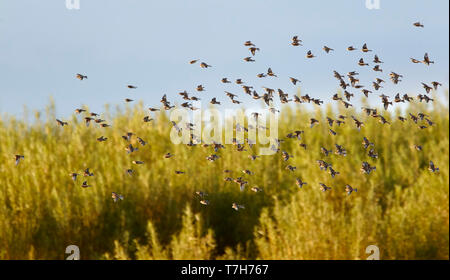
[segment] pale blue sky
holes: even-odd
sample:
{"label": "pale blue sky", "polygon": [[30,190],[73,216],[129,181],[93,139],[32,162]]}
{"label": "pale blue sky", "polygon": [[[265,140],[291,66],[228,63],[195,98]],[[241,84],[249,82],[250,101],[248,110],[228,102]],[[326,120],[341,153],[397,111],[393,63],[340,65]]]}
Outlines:
{"label": "pale blue sky", "polygon": [[[43,109],[52,95],[56,102],[58,115],[67,115],[82,104],[87,104],[94,112],[101,112],[105,103],[122,104],[125,97],[144,101],[146,106],[160,106],[159,100],[164,93],[172,103],[183,101],[176,93],[186,90],[208,102],[214,95],[228,107],[233,106],[222,91],[226,90],[239,94],[238,99],[249,104],[254,103],[237,84],[222,84],[219,79],[226,77],[233,81],[239,77],[262,93],[261,86],[280,88],[291,94],[295,89],[287,77],[294,76],[300,79],[303,92],[328,101],[338,86],[331,70],[343,73],[354,70],[361,72],[361,84],[369,86],[375,77],[383,78],[388,83],[381,92],[391,96],[398,92],[423,92],[420,82],[440,81],[448,89],[449,49],[449,0],[424,1],[398,0],[381,0],[380,10],[370,10],[365,7],[365,0],[326,1],[204,0],[149,1],[139,0],[81,0],[81,10],[67,10],[64,0],[0,0],[0,113],[22,114],[24,103],[31,109]],[[369,68],[362,68],[355,63],[363,56],[372,66],[373,54],[378,54],[382,61],[383,74],[377,74]],[[241,60],[250,53],[243,43],[247,40],[254,42],[261,50],[255,57],[256,63],[248,63]],[[426,51],[436,63],[428,67],[423,64],[411,64],[409,57],[421,59]],[[350,45],[360,48],[365,41],[373,52],[366,55],[360,51],[348,52],[344,49]],[[388,77],[390,70],[406,76],[399,85],[393,86]],[[257,79],[256,74],[267,71],[270,66],[279,78]],[[197,65],[189,65],[188,61],[197,58],[210,64],[212,68],[202,69]],[[298,35],[303,41],[304,46],[294,47],[290,45],[292,35]],[[324,44],[334,48],[336,52],[326,55],[322,49]],[[76,73],[86,74],[89,78],[83,82],[74,78]],[[310,60],[304,58],[309,49],[319,57]],[[202,83],[207,91],[196,94],[195,87]],[[412,27],[414,21],[420,21],[425,25],[424,29]],[[137,90],[126,89],[127,83],[138,86]],[[359,96],[359,91],[353,89],[354,94]]]}

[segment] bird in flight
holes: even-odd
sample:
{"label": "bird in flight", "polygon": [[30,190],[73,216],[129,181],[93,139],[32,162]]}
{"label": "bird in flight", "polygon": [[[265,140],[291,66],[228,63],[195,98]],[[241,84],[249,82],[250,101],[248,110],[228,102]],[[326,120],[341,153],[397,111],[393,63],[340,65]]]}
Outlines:
{"label": "bird in flight", "polygon": [[77,75],[76,73],[76,78],[80,80],[87,79],[88,77],[84,75],[78,73]]}
{"label": "bird in flight", "polygon": [[58,119],[56,119],[58,125],[62,126],[63,127],[65,126],[63,125],[68,125],[68,123],[60,120]]}
{"label": "bird in flight", "polygon": [[429,168],[428,168],[431,172],[435,173],[433,172],[438,172],[439,170],[439,168],[435,166],[433,162],[430,160],[429,164]]}
{"label": "bird in flight", "polygon": [[112,192],[111,196],[114,202],[116,202],[120,200],[123,200],[124,197],[122,197],[124,196],[115,192]]}
{"label": "bird in flight", "polygon": [[22,155],[15,155],[15,165],[17,166],[20,162],[21,159],[24,159],[24,156]]}
{"label": "bird in flight", "polygon": [[345,187],[345,190],[349,196],[353,191],[356,192],[357,192],[357,188],[354,188],[347,184]]}
{"label": "bird in flight", "polygon": [[312,58],[317,57],[313,55],[311,50],[310,49],[307,53],[306,58]]}
{"label": "bird in flight", "polygon": [[335,50],[329,47],[325,46],[324,45],[323,50],[327,53],[331,52],[329,51],[333,51]]}

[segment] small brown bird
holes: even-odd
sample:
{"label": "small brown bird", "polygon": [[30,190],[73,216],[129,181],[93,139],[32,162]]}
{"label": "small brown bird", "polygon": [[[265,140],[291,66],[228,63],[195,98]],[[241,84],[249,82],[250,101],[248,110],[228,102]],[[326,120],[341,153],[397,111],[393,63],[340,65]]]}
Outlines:
{"label": "small brown bird", "polygon": [[144,122],[149,122],[153,120],[154,119],[149,116],[145,116],[143,119]]}
{"label": "small brown bird", "polygon": [[127,98],[126,97],[125,102],[130,103],[128,102],[132,102],[135,100]]}
{"label": "small brown bird", "polygon": [[322,160],[318,160],[316,161],[319,165],[320,170],[322,170],[326,171],[331,164],[328,163]]}
{"label": "small brown bird", "polygon": [[76,181],[77,177],[79,174],[77,173],[70,173],[69,176],[71,176],[72,180],[75,181]]}
{"label": "small brown bird", "polygon": [[290,43],[294,46],[302,46],[301,44],[302,40],[299,39],[297,35],[292,37],[292,43]]}
{"label": "small brown bird", "polygon": [[204,198],[209,195],[205,192],[201,191],[196,191],[195,194],[199,196],[200,198]]}
{"label": "small brown bird", "polygon": [[363,139],[362,145],[363,143],[364,149],[366,149],[370,146],[374,146],[374,143],[370,142],[365,136]]}
{"label": "small brown bird", "polygon": [[330,53],[328,52],[333,51],[335,50],[326,46],[324,46],[323,49],[326,53]]}
{"label": "small brown bird", "polygon": [[329,173],[330,174],[333,179],[335,176],[340,174],[340,172],[336,171],[330,166],[328,167]]}
{"label": "small brown bird", "polygon": [[361,66],[368,66],[369,64],[364,62],[363,58],[360,58],[359,62],[358,60],[358,65]]}
{"label": "small brown bird", "polygon": [[94,174],[89,171],[89,168],[86,168],[84,171],[83,176],[87,177],[94,176]]}
{"label": "small brown bird", "polygon": [[252,160],[254,161],[255,160],[259,157],[261,156],[253,155],[249,155],[248,157]]}
{"label": "small brown bird", "polygon": [[414,98],[409,96],[406,94],[403,95],[403,100],[408,101],[406,102],[411,102]]}
{"label": "small brown bird", "polygon": [[223,83],[231,83],[231,81],[230,81],[226,78],[222,78],[221,81]]}
{"label": "small brown bird", "polygon": [[244,46],[256,46],[250,41],[246,41],[244,44]]}
{"label": "small brown bird", "polygon": [[260,51],[260,49],[255,47],[250,47],[249,49],[252,55],[255,56],[256,51]]}
{"label": "small brown bird", "polygon": [[368,49],[368,48],[366,43],[363,44],[365,45],[363,45],[361,50],[363,51],[361,52],[369,52],[373,50]]}
{"label": "small brown bird", "polygon": [[379,63],[384,63],[379,59],[380,58],[376,55],[375,54],[373,62],[376,63],[381,64]]}
{"label": "small brown bird", "polygon": [[417,27],[422,27],[423,29],[424,25],[419,22],[416,22],[412,24]]}
{"label": "small brown bird", "polygon": [[261,192],[262,190],[262,189],[256,186],[255,186],[251,188],[251,191],[258,193],[256,192]]}
{"label": "small brown bird", "polygon": [[335,120],[332,119],[328,117],[326,117],[328,123],[330,127],[332,127],[334,123]]}
{"label": "small brown bird", "polygon": [[357,192],[357,188],[353,188],[349,185],[348,184],[345,186],[345,190],[348,196],[349,195],[354,191],[355,192]]}
{"label": "small brown bird", "polygon": [[209,161],[213,162],[219,158],[220,157],[215,154],[213,154],[208,156],[205,158]]}
{"label": "small brown bird", "polygon": [[327,190],[331,190],[331,187],[329,187],[322,183],[319,183],[320,187],[320,189],[322,192],[326,192]]}
{"label": "small brown bird", "polygon": [[150,108],[152,107],[148,108],[148,110],[152,111],[150,112],[160,111],[160,109],[154,108]]}
{"label": "small brown bird", "polygon": [[136,135],[132,132],[127,132],[126,135],[122,135],[122,137],[124,140],[129,142],[131,139],[133,135]]}
{"label": "small brown bird", "polygon": [[268,68],[267,73],[268,77],[269,76],[277,77],[278,76],[274,74],[271,68]]}
{"label": "small brown bird", "polygon": [[352,104],[347,102],[343,100],[341,100],[341,102],[345,107],[346,108],[353,107],[353,105]]}
{"label": "small brown bird", "polygon": [[80,74],[76,74],[76,78],[80,80],[87,79],[88,77],[84,75]]}
{"label": "small brown bird", "polygon": [[91,185],[88,185],[87,181],[84,181],[81,186],[82,187],[84,188],[91,187]]}
{"label": "small brown bird", "polygon": [[80,113],[85,112],[87,111],[84,109],[79,108],[74,111],[78,114],[82,114]]}
{"label": "small brown bird", "polygon": [[369,93],[372,93],[372,91],[365,89],[363,89],[361,90],[366,97],[368,97]]}
{"label": "small brown bird", "polygon": [[433,88],[422,82],[421,85],[422,83],[423,87],[428,95],[429,92],[430,94],[430,92]]}
{"label": "small brown bird", "polygon": [[134,170],[130,169],[126,169],[126,174],[128,174],[129,176],[133,176],[132,175],[134,172]]}
{"label": "small brown bird", "polygon": [[335,145],[336,149],[335,154],[345,156],[347,155],[347,153],[343,146],[336,144]]}
{"label": "small brown bird", "polygon": [[211,99],[210,104],[215,104],[219,105],[222,104],[215,99],[217,98],[212,98],[212,101]]}
{"label": "small brown bird", "polygon": [[254,58],[253,60],[252,57],[245,57],[243,60],[247,62],[255,62]]}
{"label": "small brown bird", "polygon": [[200,203],[203,205],[209,205],[210,204],[209,200],[200,200]]}
{"label": "small brown bird", "polygon": [[284,161],[290,160],[288,159],[292,157],[293,159],[293,156],[289,155],[286,151],[282,151],[282,157]]}
{"label": "small brown bird", "polygon": [[133,85],[127,85],[127,88],[132,89],[137,89],[137,87]]}
{"label": "small brown bird", "polygon": [[428,171],[429,170],[434,173],[434,172],[438,172],[439,170],[439,168],[435,166],[433,162],[430,160],[429,165]]}
{"label": "small brown bird", "polygon": [[415,64],[420,63],[421,63],[421,61],[414,58],[410,58],[410,59],[412,63],[417,63]]}
{"label": "small brown bird", "polygon": [[295,78],[291,77],[289,77],[290,81],[295,85],[297,84],[295,83],[300,83],[301,81]]}
{"label": "small brown bird", "polygon": [[111,125],[104,123],[100,124],[100,126],[104,128],[108,127],[112,126]]}
{"label": "small brown bird", "polygon": [[304,187],[303,186],[303,185],[307,185],[307,183],[302,181],[300,178],[296,178],[296,185],[300,188]]}
{"label": "small brown bird", "polygon": [[345,90],[344,91],[344,96],[346,97],[347,101],[350,101],[351,97],[355,97],[353,96],[355,95]]}
{"label": "small brown bird", "polygon": [[294,170],[295,172],[296,168],[297,167],[289,165],[285,167],[287,168],[285,169],[287,169],[293,172]]}
{"label": "small brown bird", "polygon": [[206,68],[211,67],[213,66],[206,64],[208,63],[202,62],[200,65],[201,68]]}
{"label": "small brown bird", "polygon": [[310,120],[310,128],[313,128],[314,125],[319,123],[320,122],[316,119],[312,118]]}
{"label": "small brown bird", "polygon": [[353,51],[357,49],[352,46],[350,46],[348,47],[347,48],[348,51]]}
{"label": "small brown bird", "polygon": [[376,170],[376,168],[374,165],[373,167],[367,162],[363,162],[362,165],[361,169],[360,169],[362,173],[369,174],[374,170]]}
{"label": "small brown bird", "polygon": [[434,64],[434,61],[430,61],[429,56],[428,58],[428,53],[425,53],[424,56],[424,60],[422,61],[424,64],[429,65],[432,63]]}
{"label": "small brown bird", "polygon": [[364,123],[360,121],[353,116],[352,117],[352,118],[355,123],[355,124],[359,131],[361,128],[361,126],[365,125],[364,124]]}
{"label": "small brown bird", "polygon": [[406,121],[406,118],[402,117],[403,116],[398,116],[398,119],[403,122]]}
{"label": "small brown bird", "polygon": [[378,154],[376,153],[375,153],[374,149],[370,149],[368,153],[368,156],[374,159],[377,159],[378,158]]}
{"label": "small brown bird", "polygon": [[254,173],[249,170],[246,169],[246,170],[241,171],[245,174],[249,175],[253,175]]}
{"label": "small brown bird", "polygon": [[68,123],[60,120],[58,119],[56,119],[58,125],[62,126],[63,127],[65,126],[63,125],[68,125]]}
{"label": "small brown bird", "polygon": [[143,138],[138,137],[137,138],[138,142],[143,146],[144,146],[148,143],[146,142],[142,139]]}
{"label": "small brown bird", "polygon": [[259,73],[261,74],[257,74],[258,79],[259,78],[263,78],[267,76],[265,73]]}
{"label": "small brown bird", "polygon": [[197,59],[193,60],[192,60],[188,63],[193,64],[194,64],[199,60]]}
{"label": "small brown bird", "polygon": [[317,57],[313,55],[311,50],[310,49],[307,53],[306,58],[312,58]]}
{"label": "small brown bird", "polygon": [[111,196],[114,202],[116,202],[120,200],[123,200],[124,199],[123,195],[119,194],[115,192],[114,193],[113,191]]}
{"label": "small brown bird", "polygon": [[137,165],[144,164],[144,162],[142,161],[135,160],[133,161],[132,162],[132,163]]}
{"label": "small brown bird", "polygon": [[380,65],[375,65],[373,68],[373,70],[379,72],[383,72],[383,71],[380,67]]}
{"label": "small brown bird", "polygon": [[185,174],[185,172],[181,171],[177,171],[176,169],[175,174]]}
{"label": "small brown bird", "polygon": [[240,205],[234,202],[232,204],[232,208],[237,211],[240,209],[245,209],[245,206],[244,205]]}
{"label": "small brown bird", "polygon": [[243,79],[238,78],[240,79],[236,79],[236,84],[243,84],[245,83],[241,80]]}
{"label": "small brown bird", "polygon": [[399,93],[397,93],[394,98],[394,102],[398,103],[402,102],[403,104],[405,101],[405,100],[401,98]]}
{"label": "small brown bird", "polygon": [[103,137],[105,136],[101,136],[98,138],[97,139],[98,142],[103,142],[107,140],[109,138]]}
{"label": "small brown bird", "polygon": [[204,91],[204,87],[202,85],[198,85],[196,89],[198,91]]}
{"label": "small brown bird", "polygon": [[170,152],[166,154],[165,153],[164,158],[170,158],[174,156],[174,154],[171,154]]}
{"label": "small brown bird", "polygon": [[437,90],[438,86],[442,86],[442,84],[436,81],[434,81],[430,83],[432,84],[432,85],[435,90]]}
{"label": "small brown bird", "polygon": [[414,115],[411,113],[409,113],[410,117],[413,122],[417,124],[418,120],[418,117]]}
{"label": "small brown bird", "polygon": [[90,117],[86,117],[84,118],[86,126],[89,127],[90,121],[91,121],[95,119]]}

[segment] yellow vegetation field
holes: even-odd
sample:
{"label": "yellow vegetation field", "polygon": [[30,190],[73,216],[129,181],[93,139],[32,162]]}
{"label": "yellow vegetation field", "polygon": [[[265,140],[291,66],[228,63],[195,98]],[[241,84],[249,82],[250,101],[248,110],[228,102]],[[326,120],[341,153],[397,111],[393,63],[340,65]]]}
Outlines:
{"label": "yellow vegetation field", "polygon": [[[377,119],[349,110],[322,106],[313,111],[304,110],[301,105],[283,108],[279,124],[279,139],[295,130],[304,130],[303,142],[307,144],[306,150],[298,146],[299,140],[287,139],[280,148],[295,156],[284,163],[280,153],[270,156],[262,156],[254,161],[248,158],[250,151],[238,152],[234,146],[228,145],[217,153],[221,157],[213,163],[205,159],[214,152],[211,147],[173,145],[169,138],[170,126],[166,112],[157,113],[154,121],[145,124],[142,120],[149,111],[140,103],[113,114],[106,107],[102,118],[113,126],[104,129],[93,123],[87,128],[79,114],[64,119],[70,123],[64,127],[57,126],[54,106],[50,105],[44,115],[37,114],[31,122],[4,115],[0,119],[0,259],[65,259],[65,247],[72,244],[79,246],[82,259],[366,259],[366,246],[373,245],[379,246],[381,259],[449,259],[449,108],[435,102],[431,108],[421,103],[412,103],[402,115],[409,119],[403,123],[396,119],[399,112],[379,110],[392,124],[381,125]],[[337,135],[329,135],[325,116],[336,118],[338,114],[353,115],[366,123],[359,133],[350,118],[341,127],[333,127]],[[124,149],[127,144],[121,137],[129,130],[149,143],[141,147],[133,137],[132,142],[140,150],[128,155]],[[427,113],[436,124],[422,130],[407,117],[409,113]],[[232,177],[244,176],[250,183],[242,193],[236,183],[224,181],[224,169],[233,170]],[[342,144],[349,154],[345,157],[332,154],[326,158],[319,152],[322,146],[334,150],[334,143]],[[326,159],[341,173],[333,179],[316,164],[317,159]],[[374,144],[380,158],[370,159],[361,142],[365,135]],[[82,171],[89,167],[94,176],[86,178],[81,176],[74,182],[68,173]],[[199,190],[209,193],[210,205],[202,205],[194,193]],[[361,161],[367,161],[377,169],[369,175],[360,173]],[[111,192],[123,194],[124,200],[113,203]],[[441,171],[433,173],[427,169],[431,159]],[[295,177],[301,177],[307,184],[301,189],[295,185]],[[320,119],[320,125],[309,128],[309,117]],[[320,192],[319,181],[333,187],[330,191]],[[346,183],[359,190],[348,196],[345,191]],[[246,206],[237,212],[231,208],[233,201]],[[16,167],[14,160],[15,153],[26,156]],[[285,169],[287,163],[297,167],[293,173]],[[412,148],[413,144],[422,144],[423,152]],[[143,160],[144,165],[132,165],[131,160]],[[254,185],[264,190],[256,193],[249,189]],[[168,160],[163,157],[168,151],[176,156]],[[93,187],[87,188],[80,187],[85,179]],[[136,172],[130,176],[124,171],[132,167]],[[242,174],[243,169],[250,169],[255,175]],[[105,142],[95,141],[102,135],[109,139]],[[187,174],[175,175],[174,170],[183,170]]]}

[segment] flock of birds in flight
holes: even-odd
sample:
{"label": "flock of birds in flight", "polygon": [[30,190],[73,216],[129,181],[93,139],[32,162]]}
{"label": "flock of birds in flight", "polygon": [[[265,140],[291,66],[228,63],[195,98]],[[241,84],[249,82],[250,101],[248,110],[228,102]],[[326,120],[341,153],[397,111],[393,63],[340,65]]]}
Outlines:
{"label": "flock of birds in flight", "polygon": [[[351,88],[358,89],[367,97],[373,92],[359,83],[358,72],[352,71],[347,73],[348,82],[344,81],[345,76],[334,70],[334,75],[343,91],[344,97],[334,94],[332,100],[339,102],[347,108],[352,107],[350,100],[355,95],[347,90]],[[269,111],[274,114],[280,112],[272,106],[275,89],[263,87],[265,93],[259,94],[250,86],[246,85],[241,79],[236,79],[236,84],[241,85],[245,93],[256,100],[261,99],[267,104]],[[322,100],[311,97],[307,94],[302,96],[292,95],[293,99],[289,99],[289,95],[280,89],[276,89],[281,103],[287,103],[291,101],[295,103],[312,103],[319,106],[323,104]],[[383,94],[379,95],[385,111],[395,103],[402,103],[414,101],[414,97],[403,94],[397,93],[392,102],[389,96]],[[103,127],[109,127],[105,120],[101,119],[98,114],[92,112],[88,113],[85,109],[79,108],[74,111],[78,114],[86,113],[84,120],[87,127],[93,121]],[[428,94],[443,84],[432,80],[431,85],[421,82],[426,94],[420,94],[416,97],[420,102],[425,101],[426,103],[434,101]],[[410,119],[421,129],[427,128],[424,122],[430,126],[435,125],[428,115],[420,112],[416,115],[409,113]],[[326,118],[331,136],[338,134],[332,129],[334,124],[338,126],[344,125],[349,116],[339,115],[336,119]],[[378,118],[381,124],[391,124],[375,108],[361,107],[368,117]],[[197,101],[201,99],[190,95],[186,90],[178,94],[186,101],[180,105],[191,110],[198,110],[188,101]],[[368,138],[363,137],[362,145],[370,158],[377,159],[378,155],[375,151],[374,145]],[[247,62],[254,62],[256,54],[261,50],[250,41],[245,41],[244,46],[248,47],[251,55],[242,59]],[[332,178],[340,173],[324,160],[316,160],[320,170],[328,172]],[[139,149],[133,146],[130,142],[135,133],[128,132],[122,137],[128,144],[125,149],[129,155]],[[290,133],[285,137],[300,140],[299,146],[307,150],[307,145],[301,142],[304,131],[297,130]],[[239,185],[242,192],[248,183],[243,177],[224,177],[225,181],[234,182]],[[251,149],[255,143],[246,138],[242,144],[233,137],[233,145],[237,147],[237,151],[245,151],[245,140]],[[366,175],[376,170],[375,166],[370,165],[367,161],[363,161],[360,171]],[[422,63],[428,66],[434,63],[425,52],[423,59],[410,58],[412,63]],[[204,205],[209,205],[208,194],[203,191],[195,191],[200,203]],[[75,182],[78,176],[90,177],[95,175],[88,168],[81,174],[74,172],[69,174]],[[378,56],[374,55],[373,64],[374,62],[373,72],[383,72],[381,66],[382,62]],[[268,68],[267,72],[257,74],[257,78],[278,77],[272,69]],[[394,72],[390,72],[389,77],[394,84],[398,84],[403,76]],[[175,107],[168,100],[165,94],[161,100],[164,109],[169,110]],[[346,156],[347,152],[343,146],[335,144],[335,155]],[[216,153],[225,146],[219,143],[203,144],[203,147],[212,147]],[[377,78],[372,83],[373,88],[376,92],[382,87],[383,79]],[[359,132],[364,123],[352,115],[350,117]],[[236,94],[225,91],[226,96],[230,98],[232,103],[240,104]],[[191,132],[191,140],[188,146],[195,146],[202,141]],[[188,62],[192,64],[199,64],[201,68],[208,68],[213,66],[195,59]],[[293,36],[291,46],[302,46],[302,40],[297,36]],[[286,162],[294,156],[285,151],[281,151],[282,159]],[[276,153],[280,152],[281,139],[276,139],[276,144],[271,147]],[[124,196],[112,191],[112,201],[123,200]],[[438,172],[439,168],[430,160],[428,170],[432,172]],[[321,153],[327,158],[333,151],[321,146]],[[358,190],[347,184],[344,191],[349,195]],[[318,119],[310,118],[310,129],[321,122]],[[333,188],[319,182],[320,190],[325,192]],[[299,178],[295,178],[296,185],[300,188],[307,184]],[[234,202],[231,207],[237,211],[246,207]],[[213,162],[219,158],[215,153],[205,158],[209,161]],[[373,51],[364,43],[361,50],[364,54]],[[20,161],[24,159],[24,155],[15,155],[15,164],[18,165]],[[362,58],[356,63],[362,67],[370,65]],[[294,86],[301,82],[298,78],[288,77]],[[179,133],[184,128],[172,121],[172,125]],[[136,136],[138,143],[144,147],[147,143],[142,138]],[[328,54],[334,51],[332,47],[324,46],[323,51]],[[306,55],[307,60],[316,57],[310,49]],[[237,124],[235,130],[242,130],[247,131],[253,127],[246,128]],[[76,78],[82,81],[88,77],[82,74],[76,74]],[[69,123],[57,119],[57,124],[63,127]],[[287,165],[286,169],[293,172],[297,170],[295,166]],[[202,85],[198,85],[196,89],[199,93],[206,90]],[[212,104],[221,105],[215,96],[210,102]],[[192,132],[194,124],[186,123],[186,128]],[[142,122],[149,122],[153,120],[150,116],[145,116]],[[225,84],[232,83],[228,78],[222,78],[221,82]],[[425,27],[419,22],[414,22],[413,26],[421,28]],[[108,141],[103,135],[96,139],[101,142]],[[173,158],[174,154],[168,153],[164,155],[165,159]],[[261,188],[254,186],[250,191],[261,192]],[[247,175],[254,175],[249,169],[241,171]],[[81,187],[86,188],[91,186],[84,180]],[[358,51],[355,47],[349,46],[346,51]],[[401,122],[407,121],[407,117],[397,116]],[[250,160],[255,160],[260,156],[254,155],[249,155]],[[131,163],[138,165],[144,164],[144,162],[136,160]],[[421,151],[422,145],[414,145],[414,149]],[[126,173],[131,176],[134,171],[127,168]],[[126,85],[130,89],[137,89],[135,85]],[[257,122],[259,113],[252,113]],[[160,111],[156,108],[149,108],[150,112]],[[133,102],[131,98],[126,98],[124,102]],[[184,174],[184,172],[176,170],[174,174]],[[224,170],[225,173],[231,173],[231,170]]]}

